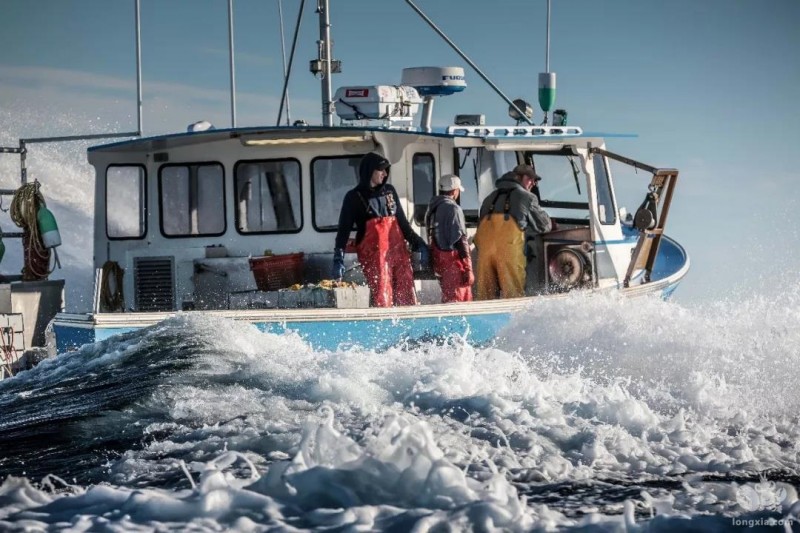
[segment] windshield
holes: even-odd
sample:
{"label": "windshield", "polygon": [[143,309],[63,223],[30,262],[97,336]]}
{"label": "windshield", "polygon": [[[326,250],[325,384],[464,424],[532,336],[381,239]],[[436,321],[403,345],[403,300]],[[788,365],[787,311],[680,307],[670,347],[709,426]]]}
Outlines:
{"label": "windshield", "polygon": [[525,152],[525,159],[532,164],[536,172],[542,179],[538,184],[538,188],[541,204],[551,216],[560,219],[570,219],[579,220],[583,223],[588,223],[589,213],[589,207],[586,175],[582,171],[579,156],[559,153],[541,153]]}
{"label": "windshield", "polygon": [[459,203],[464,211],[467,227],[476,227],[478,222],[480,205],[483,198],[493,190],[495,181],[501,176],[515,167],[517,163],[516,153],[508,151],[489,151],[482,148],[459,148],[457,152],[458,160],[458,173],[465,191],[461,194]]}

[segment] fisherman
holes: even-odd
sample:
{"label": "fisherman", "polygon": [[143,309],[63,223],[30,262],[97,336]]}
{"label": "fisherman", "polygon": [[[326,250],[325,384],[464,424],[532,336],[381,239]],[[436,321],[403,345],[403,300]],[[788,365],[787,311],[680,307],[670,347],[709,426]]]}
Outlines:
{"label": "fisherman", "polygon": [[410,255],[406,245],[406,240],[415,252],[419,252],[422,264],[427,265],[429,252],[425,241],[413,231],[405,215],[394,187],[388,181],[390,162],[378,153],[370,152],[363,157],[359,165],[359,184],[345,195],[340,214],[333,258],[333,277],[340,280],[344,274],[344,252],[352,227],[356,227],[355,242],[359,261],[371,292],[371,305],[378,307],[412,305],[417,304]]}
{"label": "fisherman", "polygon": [[474,241],[478,249],[477,284],[477,300],[495,299],[499,290],[502,298],[523,297],[526,292],[526,269],[529,262],[533,262],[536,248],[535,241],[536,237],[551,230],[552,224],[549,215],[540,207],[537,195],[530,191],[541,179],[530,165],[521,164],[495,181],[496,189],[483,201],[480,211],[480,222]]}
{"label": "fisherman", "polygon": [[446,174],[441,177],[438,184],[438,195],[431,200],[425,218],[434,272],[439,278],[442,292],[442,303],[472,301],[472,286],[475,281],[470,254],[464,214],[457,202],[461,192],[464,190],[459,177],[453,174]]}

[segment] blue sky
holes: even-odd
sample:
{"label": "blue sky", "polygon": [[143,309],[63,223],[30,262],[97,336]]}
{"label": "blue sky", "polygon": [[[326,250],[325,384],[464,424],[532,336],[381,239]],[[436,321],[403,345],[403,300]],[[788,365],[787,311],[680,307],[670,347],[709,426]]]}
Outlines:
{"label": "blue sky", "polygon": [[[606,0],[553,0],[551,67],[558,75],[557,107],[567,108],[571,123],[592,131],[638,133],[638,139],[610,141],[608,148],[652,165],[677,167],[682,173],[667,231],[688,248],[694,268],[676,296],[687,301],[724,297],[734,287],[758,287],[786,270],[794,273],[788,280],[796,285],[800,243],[800,198],[794,154],[800,141],[800,31],[800,2],[793,0]],[[136,130],[133,0],[3,0],[0,21],[0,138],[7,143],[16,137]],[[206,118],[219,127],[230,126],[226,0],[141,1],[145,135],[184,130],[190,122]],[[457,113],[485,113],[488,123],[507,123],[506,104],[401,0],[331,0],[335,58],[343,61],[343,73],[334,77],[333,85],[398,83],[402,67],[429,65],[465,66],[469,86],[464,93],[437,101],[433,123],[444,126]],[[510,96],[536,101],[537,73],[544,70],[546,0],[417,0],[417,4]],[[282,80],[277,0],[235,0],[237,120],[239,126],[275,124]],[[308,60],[316,56],[315,0],[307,0],[290,89],[292,117],[319,123],[320,84],[308,71]],[[617,185],[629,210],[636,209],[647,177],[617,175]],[[300,1],[283,0],[287,53]]]}

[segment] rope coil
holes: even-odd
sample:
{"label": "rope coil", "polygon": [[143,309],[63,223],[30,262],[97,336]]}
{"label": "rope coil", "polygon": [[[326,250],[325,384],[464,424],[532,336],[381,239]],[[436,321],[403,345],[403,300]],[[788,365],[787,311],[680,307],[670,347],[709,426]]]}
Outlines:
{"label": "rope coil", "polygon": [[37,180],[33,182],[23,185],[15,192],[10,207],[10,218],[17,226],[23,229],[24,263],[22,273],[23,281],[32,281],[46,279],[54,271],[50,267],[51,250],[44,246],[38,225],[37,216],[39,208],[47,205],[40,191],[40,184]]}
{"label": "rope coil", "polygon": [[101,272],[100,299],[100,310],[106,312],[123,311],[125,306],[123,291],[123,283],[124,269],[115,261],[106,261],[102,267]]}

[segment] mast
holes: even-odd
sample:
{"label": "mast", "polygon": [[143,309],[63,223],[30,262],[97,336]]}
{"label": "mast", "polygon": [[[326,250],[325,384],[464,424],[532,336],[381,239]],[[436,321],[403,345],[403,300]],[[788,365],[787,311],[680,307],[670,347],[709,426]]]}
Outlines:
{"label": "mast", "polygon": [[332,71],[331,66],[331,54],[329,4],[329,0],[319,0],[317,11],[319,14],[320,36],[319,47],[319,60],[321,61],[322,73],[321,81],[322,101],[322,125],[328,127],[332,125],[332,117],[333,113],[331,75]]}

